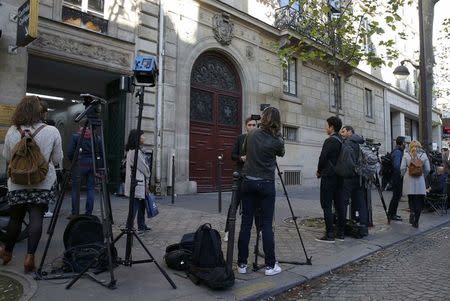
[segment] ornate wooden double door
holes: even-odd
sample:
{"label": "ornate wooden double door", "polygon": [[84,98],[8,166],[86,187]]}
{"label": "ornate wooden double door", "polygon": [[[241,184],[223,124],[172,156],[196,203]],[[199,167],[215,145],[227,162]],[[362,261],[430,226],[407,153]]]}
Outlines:
{"label": "ornate wooden double door", "polygon": [[190,180],[197,182],[198,192],[211,192],[217,190],[219,168],[218,156],[223,156],[222,175],[222,189],[227,190],[231,189],[232,179],[232,173],[236,167],[231,158],[231,150],[238,136],[241,132],[241,108],[242,96],[240,79],[233,65],[223,56],[217,53],[208,52],[201,55],[194,64],[191,75],[190,106],[190,125],[189,170]]}

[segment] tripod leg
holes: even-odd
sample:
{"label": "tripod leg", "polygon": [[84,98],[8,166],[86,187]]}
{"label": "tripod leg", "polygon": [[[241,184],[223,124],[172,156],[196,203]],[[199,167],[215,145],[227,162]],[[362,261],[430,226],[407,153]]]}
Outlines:
{"label": "tripod leg", "polygon": [[[42,270],[48,251],[54,232],[64,198],[65,194],[65,189],[67,186],[69,179],[69,172],[65,172],[64,176],[61,190],[56,203],[52,218],[51,218],[47,232],[48,236],[42,257],[39,266],[37,270],[37,274],[42,277]],[[88,119],[84,125],[81,133],[76,145],[75,152],[72,160],[71,165],[69,170],[73,173],[74,167],[78,159],[80,151],[79,149],[84,138],[84,134],[86,131],[89,121]]]}
{"label": "tripod leg", "polygon": [[388,213],[387,208],[382,191],[382,190],[379,183],[378,175],[376,175],[375,184],[376,187],[382,203],[383,207],[384,210],[387,218],[387,223],[390,224],[390,218]]}
{"label": "tripod leg", "polygon": [[154,262],[157,267],[164,276],[174,289],[178,288],[166,272],[158,263],[145,245],[136,233],[133,230],[133,234],[134,236],[138,241],[146,252],[150,258],[152,262]]}
{"label": "tripod leg", "polygon": [[282,174],[277,163],[276,162],[276,166],[278,173],[278,175],[284,191],[284,193],[286,197],[293,220],[298,234],[303,250],[306,260],[306,264],[310,265],[312,264],[311,259],[311,257],[308,257],[304,244],[303,240],[301,236],[299,228],[297,222],[297,218],[294,214],[290,200],[285,186],[284,182],[282,178]]}

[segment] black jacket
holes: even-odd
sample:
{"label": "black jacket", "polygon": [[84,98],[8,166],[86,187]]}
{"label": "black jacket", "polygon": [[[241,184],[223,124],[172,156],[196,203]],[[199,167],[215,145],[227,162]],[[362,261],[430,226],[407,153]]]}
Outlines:
{"label": "black jacket", "polygon": [[332,135],[325,140],[323,145],[318,164],[317,171],[321,177],[332,177],[336,175],[332,166],[336,165],[338,158],[341,146],[341,141],[335,138],[337,137],[341,139],[337,133],[333,133]]}
{"label": "black jacket", "polygon": [[285,153],[284,142],[283,138],[280,136],[275,137],[268,131],[261,129],[255,129],[248,133],[243,144],[243,154],[246,155],[246,160],[243,169],[243,175],[270,180],[274,180],[274,173],[276,166],[276,156],[282,157]]}
{"label": "black jacket", "polygon": [[244,165],[244,163],[241,159],[241,156],[243,156],[243,144],[245,140],[247,134],[242,134],[238,136],[236,141],[233,147],[231,154],[231,159],[234,161],[236,161],[236,167],[237,171],[241,171]]}

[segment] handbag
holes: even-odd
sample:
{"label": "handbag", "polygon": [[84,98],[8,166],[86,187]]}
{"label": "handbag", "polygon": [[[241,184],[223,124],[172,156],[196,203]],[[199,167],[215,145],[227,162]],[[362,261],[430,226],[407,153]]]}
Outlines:
{"label": "handbag", "polygon": [[149,193],[146,193],[145,204],[147,213],[147,217],[150,218],[155,217],[159,212],[156,202],[156,200],[155,196],[151,193],[147,192]]}

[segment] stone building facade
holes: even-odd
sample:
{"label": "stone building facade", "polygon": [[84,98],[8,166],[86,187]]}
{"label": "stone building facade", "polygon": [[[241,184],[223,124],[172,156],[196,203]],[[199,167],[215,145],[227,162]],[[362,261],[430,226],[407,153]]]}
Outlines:
{"label": "stone building facade", "polygon": [[[175,186],[175,192],[179,194],[217,190],[217,173],[222,170],[224,186],[229,187],[233,165],[229,155],[236,136],[242,132],[244,119],[252,114],[260,114],[261,105],[268,104],[280,108],[286,142],[286,156],[277,160],[288,185],[318,185],[315,170],[325,134],[325,119],[336,114],[337,105],[344,124],[350,124],[363,136],[382,143],[382,152],[391,150],[392,141],[398,135],[405,135],[405,120],[417,120],[418,110],[417,100],[401,90],[375,76],[358,69],[350,78],[343,76],[340,84],[342,99],[339,104],[334,100],[331,77],[324,69],[311,63],[295,60],[290,63],[288,70],[283,70],[275,49],[284,35],[274,25],[274,8],[262,1],[170,0],[104,1],[103,14],[93,14],[107,21],[106,31],[100,24],[101,33],[84,28],[68,17],[68,9],[77,10],[70,1],[54,0],[40,1],[39,38],[15,54],[9,54],[6,49],[15,42],[15,24],[8,16],[18,10],[16,1],[2,0],[0,16],[3,35],[0,40],[0,97],[3,103],[15,104],[25,92],[64,96],[65,103],[52,102],[61,132],[66,139],[76,127],[70,120],[83,107],[69,102],[80,93],[92,93],[106,98],[109,102],[103,115],[105,126],[107,145],[112,151],[108,156],[112,173],[116,176],[127,132],[136,125],[137,107],[134,96],[117,90],[117,82],[121,74],[130,74],[135,54],[154,55],[158,60],[160,73],[158,86],[146,89],[142,125],[146,138],[146,147],[153,150],[153,182],[158,192],[164,194]],[[172,183],[172,170],[175,171],[175,183]],[[415,133],[414,126],[410,126],[410,132]],[[436,110],[434,120],[440,118]]]}

